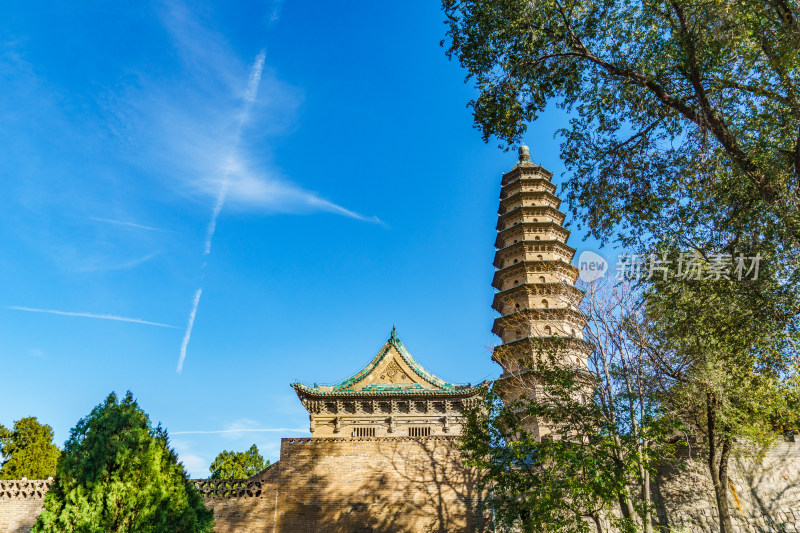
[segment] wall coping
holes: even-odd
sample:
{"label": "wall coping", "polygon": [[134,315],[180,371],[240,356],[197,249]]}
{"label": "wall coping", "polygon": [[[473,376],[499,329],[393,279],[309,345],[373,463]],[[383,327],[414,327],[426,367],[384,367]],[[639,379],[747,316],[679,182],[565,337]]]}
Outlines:
{"label": "wall coping", "polygon": [[0,480],[0,500],[19,500],[42,499],[48,491],[54,482],[53,478],[49,478],[45,480],[29,480],[24,478],[19,480]]}

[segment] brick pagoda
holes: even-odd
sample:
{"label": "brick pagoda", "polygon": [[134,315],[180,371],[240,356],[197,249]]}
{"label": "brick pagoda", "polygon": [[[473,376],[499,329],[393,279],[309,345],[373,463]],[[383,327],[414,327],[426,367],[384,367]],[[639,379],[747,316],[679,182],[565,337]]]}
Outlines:
{"label": "brick pagoda", "polygon": [[[492,359],[502,366],[503,372],[499,381],[505,399],[512,400],[522,395],[535,393],[536,385],[525,380],[525,368],[520,366],[520,361],[532,361],[538,354],[557,352],[560,364],[577,370],[586,369],[591,346],[583,340],[582,331],[587,319],[578,309],[584,293],[574,285],[580,272],[571,263],[575,250],[566,244],[570,232],[563,225],[565,214],[559,210],[561,199],[555,194],[557,187],[552,182],[552,173],[531,162],[529,148],[523,145],[519,149],[519,162],[502,177],[494,264],[496,270],[492,284],[497,291],[491,306],[501,315],[494,320],[493,332],[501,338],[501,344],[495,348]],[[542,436],[548,431],[537,421],[533,421],[531,431],[536,436]]]}

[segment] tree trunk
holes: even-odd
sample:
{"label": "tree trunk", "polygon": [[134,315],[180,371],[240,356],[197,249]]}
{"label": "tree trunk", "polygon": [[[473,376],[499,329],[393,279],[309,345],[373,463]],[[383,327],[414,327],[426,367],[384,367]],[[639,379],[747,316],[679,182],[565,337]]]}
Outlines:
{"label": "tree trunk", "polygon": [[713,393],[707,393],[707,423],[709,447],[708,460],[708,465],[714,487],[718,513],[720,533],[733,533],[732,523],[729,511],[727,491],[728,479],[728,464],[731,442],[729,437],[724,436],[720,439],[721,449],[717,451],[716,416],[716,409],[718,402]]}
{"label": "tree trunk", "polygon": [[645,503],[645,512],[643,518],[644,524],[644,533],[653,533],[651,505],[650,480],[650,472],[645,469],[642,477],[643,479],[643,499]]}
{"label": "tree trunk", "polygon": [[597,514],[593,514],[592,517],[595,523],[597,533],[603,533],[603,531],[599,515]]}
{"label": "tree trunk", "polygon": [[715,483],[715,493],[719,513],[721,533],[732,533],[733,529],[728,496],[728,467],[731,443],[726,437],[722,444],[722,448],[719,455],[718,472],[717,479]]}
{"label": "tree trunk", "polygon": [[630,498],[620,495],[619,500],[620,508],[623,518],[627,519],[633,524],[637,524],[637,514],[634,508],[632,500]]}

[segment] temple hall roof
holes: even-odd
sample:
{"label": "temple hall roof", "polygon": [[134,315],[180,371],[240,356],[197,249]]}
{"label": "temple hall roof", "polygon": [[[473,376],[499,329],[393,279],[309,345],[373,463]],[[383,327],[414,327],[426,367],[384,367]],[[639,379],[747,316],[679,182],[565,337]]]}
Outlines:
{"label": "temple hall roof", "polygon": [[346,396],[448,396],[468,396],[476,393],[485,387],[485,383],[474,385],[459,385],[447,382],[429,372],[420,365],[406,349],[393,328],[391,336],[367,366],[351,377],[331,386],[314,385],[309,387],[298,382],[291,384],[299,396],[323,396],[327,397]]}

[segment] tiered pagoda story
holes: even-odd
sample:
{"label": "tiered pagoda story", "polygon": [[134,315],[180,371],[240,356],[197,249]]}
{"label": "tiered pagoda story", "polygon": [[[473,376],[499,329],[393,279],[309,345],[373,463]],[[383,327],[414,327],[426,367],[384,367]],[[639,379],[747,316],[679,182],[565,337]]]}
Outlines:
{"label": "tiered pagoda story", "polygon": [[[525,380],[525,369],[519,361],[531,361],[543,352],[558,353],[559,364],[580,371],[586,369],[591,347],[582,337],[587,318],[579,309],[584,292],[575,286],[580,271],[571,264],[575,250],[566,244],[570,233],[564,226],[565,214],[559,210],[561,200],[556,194],[557,186],[551,182],[552,173],[531,161],[529,148],[523,145],[519,149],[519,162],[502,177],[494,265],[496,269],[492,285],[497,290],[492,307],[501,315],[494,320],[493,332],[501,338],[501,344],[496,347],[492,358],[504,369],[499,381],[504,397],[510,400],[535,391],[536,385]],[[533,421],[532,433],[541,437],[547,432],[545,425]]]}
{"label": "tiered pagoda story", "polygon": [[393,328],[391,336],[372,360],[365,368],[350,378],[331,386],[292,384],[303,405],[309,411],[311,438],[343,438],[347,439],[401,437],[458,436],[461,432],[464,409],[476,404],[487,387],[486,383],[475,385],[456,385],[440,379],[423,368],[406,349]]}

